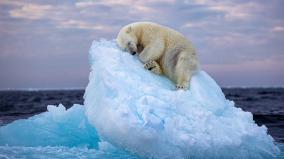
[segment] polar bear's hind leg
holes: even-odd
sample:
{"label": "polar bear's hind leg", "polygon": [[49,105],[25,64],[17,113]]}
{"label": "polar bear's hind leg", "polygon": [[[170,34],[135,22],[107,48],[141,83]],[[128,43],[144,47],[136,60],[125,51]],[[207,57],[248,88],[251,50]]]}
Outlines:
{"label": "polar bear's hind leg", "polygon": [[178,89],[182,89],[187,90],[189,87],[189,83],[193,74],[196,69],[196,65],[195,61],[191,60],[189,54],[184,51],[179,54],[179,55],[175,69],[175,74],[177,81],[176,88]]}

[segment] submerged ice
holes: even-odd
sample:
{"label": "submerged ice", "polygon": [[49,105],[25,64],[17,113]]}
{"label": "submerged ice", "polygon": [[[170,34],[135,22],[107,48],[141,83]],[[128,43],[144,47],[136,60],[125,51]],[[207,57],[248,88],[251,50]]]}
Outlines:
{"label": "submerged ice", "polygon": [[197,72],[193,77],[188,91],[176,91],[174,84],[165,77],[156,75],[144,69],[138,58],[120,50],[114,41],[93,41],[89,55],[89,60],[91,67],[89,82],[84,95],[84,106],[76,105],[67,110],[62,105],[47,107],[48,111],[30,118],[16,121],[0,128],[0,158],[104,158],[136,158],[140,157],[167,158],[270,158],[279,155],[279,149],[274,145],[272,136],[268,135],[266,126],[257,126],[253,120],[252,114],[235,107],[233,102],[226,99],[220,88],[212,78],[204,71]]}

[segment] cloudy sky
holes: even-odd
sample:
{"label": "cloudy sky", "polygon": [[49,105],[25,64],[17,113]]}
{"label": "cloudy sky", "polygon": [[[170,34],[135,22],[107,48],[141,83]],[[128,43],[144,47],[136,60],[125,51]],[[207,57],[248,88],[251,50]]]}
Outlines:
{"label": "cloudy sky", "polygon": [[164,0],[145,0],[141,1],[123,0],[107,0],[85,1],[63,0],[0,0],[0,89],[13,88],[19,89],[30,88],[84,88],[88,82],[89,67],[88,62],[88,51],[92,41],[102,39],[113,39],[121,27],[126,24],[137,21],[151,21],[172,27],[185,35],[191,40],[197,49],[202,68],[208,72],[222,86],[284,86],[284,0],[190,0],[186,1]]}

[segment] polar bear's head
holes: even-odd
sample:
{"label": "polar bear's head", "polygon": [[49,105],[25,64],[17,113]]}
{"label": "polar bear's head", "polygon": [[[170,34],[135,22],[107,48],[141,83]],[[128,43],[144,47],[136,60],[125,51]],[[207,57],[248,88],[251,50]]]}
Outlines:
{"label": "polar bear's head", "polygon": [[129,52],[133,55],[135,55],[137,52],[137,41],[138,41],[134,31],[133,29],[134,28],[130,26],[126,26],[122,28],[119,33],[117,37],[117,42],[119,46],[120,47],[124,50]]}

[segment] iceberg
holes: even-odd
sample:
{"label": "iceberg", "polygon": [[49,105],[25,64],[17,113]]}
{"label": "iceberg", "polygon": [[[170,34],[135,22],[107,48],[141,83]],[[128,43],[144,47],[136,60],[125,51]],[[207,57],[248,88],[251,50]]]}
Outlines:
{"label": "iceberg", "polygon": [[47,111],[29,118],[15,121],[7,125],[0,127],[0,158],[197,158],[280,158],[284,156],[278,147],[283,150],[284,145],[275,143],[272,137],[268,135],[266,126],[258,126],[253,120],[252,114],[234,106],[234,102],[226,99],[220,87],[206,72],[201,70],[195,73],[190,83],[190,89],[186,91],[180,90],[175,90],[175,85],[168,78],[154,74],[144,69],[142,64],[137,58],[119,49],[115,41],[102,40],[93,42],[89,54],[89,61],[91,68],[88,85],[84,95],[84,106],[76,104],[67,110],[63,105],[55,106],[47,106]]}
{"label": "iceberg", "polygon": [[165,158],[267,158],[275,156],[279,153],[279,149],[274,145],[272,137],[267,134],[267,129],[264,125],[260,127],[254,122],[252,114],[234,106],[233,102],[226,99],[220,88],[212,78],[205,72],[201,70],[194,75],[190,83],[190,89],[187,91],[180,90],[176,91],[173,83],[163,76],[158,76],[144,69],[138,58],[120,50],[114,41],[104,41],[98,42],[94,41],[90,50],[90,57],[91,71],[89,79],[89,83],[86,89],[84,104],[86,108],[86,115],[90,122],[96,129],[103,139],[117,146],[138,154],[144,157]]}

